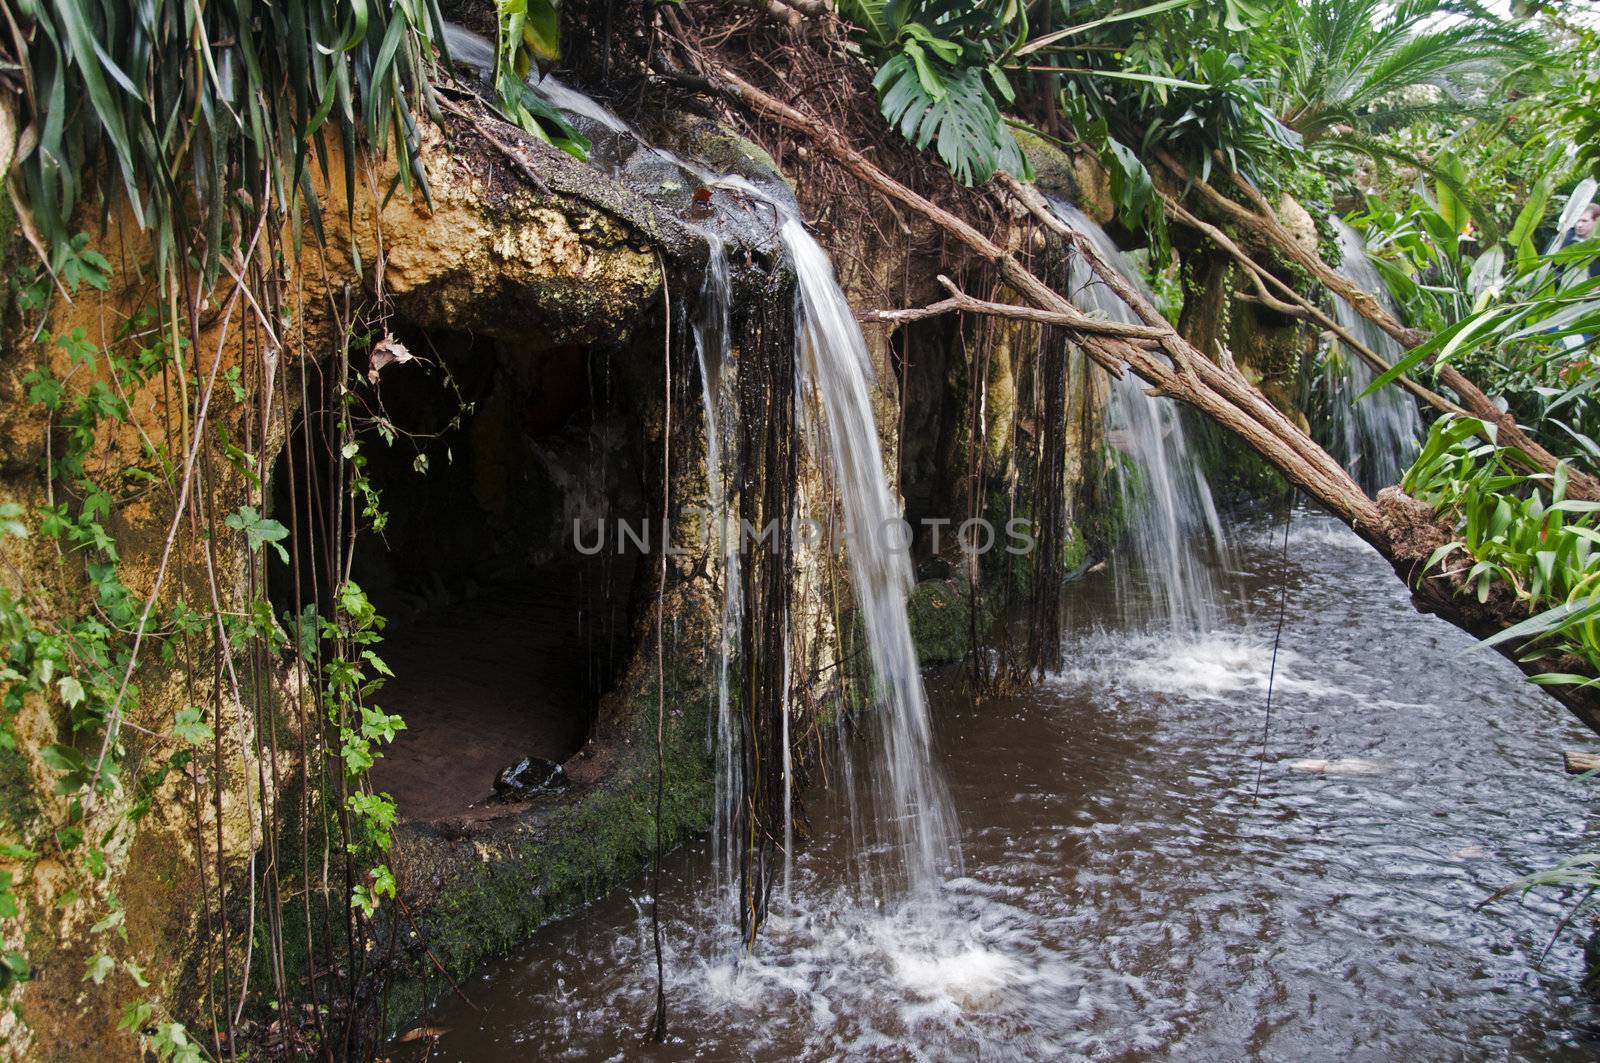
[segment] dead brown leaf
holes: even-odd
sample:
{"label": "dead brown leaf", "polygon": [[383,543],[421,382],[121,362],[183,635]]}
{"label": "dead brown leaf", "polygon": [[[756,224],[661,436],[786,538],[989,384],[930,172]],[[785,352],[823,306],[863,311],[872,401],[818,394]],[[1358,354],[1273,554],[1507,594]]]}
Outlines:
{"label": "dead brown leaf", "polygon": [[405,345],[386,332],[384,336],[374,347],[369,362],[367,373],[369,383],[376,384],[382,369],[391,364],[401,364],[411,361],[415,358]]}

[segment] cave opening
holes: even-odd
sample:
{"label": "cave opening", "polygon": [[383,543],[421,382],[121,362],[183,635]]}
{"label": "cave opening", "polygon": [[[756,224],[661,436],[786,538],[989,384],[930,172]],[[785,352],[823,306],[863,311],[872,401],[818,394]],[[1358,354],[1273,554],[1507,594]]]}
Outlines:
{"label": "cave opening", "polygon": [[[579,346],[536,347],[507,340],[396,324],[394,334],[354,360],[352,386],[341,400],[331,365],[306,373],[300,411],[271,476],[271,511],[293,530],[294,565],[270,559],[274,609],[282,617],[333,601],[335,573],[348,572],[388,623],[377,652],[393,673],[374,700],[406,724],[371,772],[373,788],[393,794],[402,820],[429,823],[491,819],[527,806],[496,798],[496,774],[526,756],[561,764],[595,735],[600,703],[623,665],[632,624],[638,552],[594,548],[594,528],[621,521],[640,526],[647,512],[640,471],[637,417],[625,418],[617,351]],[[383,517],[350,512],[345,493],[358,466],[372,486]]]}

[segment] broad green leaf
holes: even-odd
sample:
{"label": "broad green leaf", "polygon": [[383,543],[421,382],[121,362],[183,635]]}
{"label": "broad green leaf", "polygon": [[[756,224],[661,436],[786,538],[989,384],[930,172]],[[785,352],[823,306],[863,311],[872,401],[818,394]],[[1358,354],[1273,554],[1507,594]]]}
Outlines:
{"label": "broad green leaf", "polygon": [[1542,177],[1535,183],[1527,201],[1519,212],[1506,241],[1514,247],[1518,247],[1528,240],[1541,222],[1551,194],[1551,188],[1547,177]]}

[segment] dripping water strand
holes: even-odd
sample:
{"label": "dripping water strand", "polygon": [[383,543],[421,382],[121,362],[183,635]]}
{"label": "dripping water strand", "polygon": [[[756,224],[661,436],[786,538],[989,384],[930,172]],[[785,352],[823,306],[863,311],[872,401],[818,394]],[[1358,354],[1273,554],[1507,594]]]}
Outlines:
{"label": "dripping water strand", "polygon": [[[1196,636],[1215,627],[1218,595],[1204,547],[1210,550],[1224,572],[1234,568],[1209,484],[1188,442],[1179,409],[1171,399],[1152,397],[1135,375],[1126,373],[1112,382],[1106,436],[1109,449],[1119,452],[1112,458],[1121,511],[1126,522],[1126,563],[1115,566],[1119,600],[1130,623],[1165,622],[1175,636]],[[1072,303],[1093,317],[1130,324],[1141,322],[1111,287],[1095,275],[1079,255],[1069,261],[1067,281]],[[1065,225],[1088,238],[1102,259],[1153,300],[1133,265],[1099,225],[1070,204],[1052,200],[1051,209]]]}
{"label": "dripping water strand", "polygon": [[[1335,340],[1325,355],[1322,370],[1322,389],[1326,410],[1320,435],[1333,453],[1370,494],[1398,482],[1416,454],[1423,430],[1415,401],[1398,386],[1387,386],[1362,398],[1375,378],[1370,366]],[[1334,221],[1342,257],[1341,269],[1358,287],[1375,295],[1381,305],[1392,314],[1399,313],[1358,232],[1336,217]],[[1332,309],[1336,323],[1391,365],[1406,353],[1395,340],[1341,297],[1334,297]]]}
{"label": "dripping water strand", "polygon": [[[654,824],[655,829],[651,895],[651,917],[657,980],[653,1040],[658,1043],[665,1042],[667,1017],[664,977],[663,947],[660,920],[661,865],[663,844],[662,821],[665,776],[664,753],[665,680],[664,626],[668,552],[663,544],[658,589],[656,634],[658,674],[658,695],[656,729],[656,782]],[[671,347],[672,319],[669,278],[659,249],[655,254],[661,277],[664,319],[662,466],[663,473],[661,518],[664,538],[669,517],[670,494],[671,392]]]}
{"label": "dripping water strand", "polygon": [[1279,593],[1279,609],[1269,668],[1261,748],[1252,801],[1258,800],[1267,751],[1277,662],[1285,618],[1288,589],[1288,548],[1296,489],[1290,484],[1287,497],[1281,558],[1281,579]]}

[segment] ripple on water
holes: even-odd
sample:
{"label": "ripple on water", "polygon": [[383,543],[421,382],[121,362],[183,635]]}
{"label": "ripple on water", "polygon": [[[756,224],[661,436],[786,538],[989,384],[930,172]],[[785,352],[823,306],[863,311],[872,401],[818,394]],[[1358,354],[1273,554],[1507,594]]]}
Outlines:
{"label": "ripple on water", "polygon": [[[791,903],[776,899],[770,923],[748,954],[738,949],[724,909],[706,895],[703,856],[681,851],[664,868],[664,927],[673,1039],[648,1053],[658,1059],[1195,1059],[1592,1058],[1595,1016],[1575,986],[1583,964],[1577,939],[1563,939],[1540,961],[1565,901],[1543,893],[1481,909],[1479,904],[1516,875],[1556,861],[1590,837],[1591,791],[1561,776],[1553,753],[1592,740],[1496,656],[1471,652],[1468,637],[1414,611],[1383,561],[1325,518],[1296,513],[1287,563],[1281,556],[1281,523],[1245,528],[1225,624],[1189,640],[1086,627],[1069,636],[1064,671],[1027,696],[973,704],[953,683],[935,692],[937,736],[960,814],[967,871],[930,900],[883,906],[857,896],[847,815],[836,795],[813,791],[807,803],[815,838],[797,862]],[[524,1059],[530,1047],[563,1059],[637,1058],[653,1005],[654,969],[642,881],[546,929],[523,953],[491,966],[473,992],[482,1014],[448,1000],[429,1022],[451,1028],[435,1059]],[[1289,596],[1265,745],[1262,713],[1280,588]],[[1082,613],[1112,618],[1110,573],[1074,589]]]}

